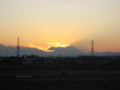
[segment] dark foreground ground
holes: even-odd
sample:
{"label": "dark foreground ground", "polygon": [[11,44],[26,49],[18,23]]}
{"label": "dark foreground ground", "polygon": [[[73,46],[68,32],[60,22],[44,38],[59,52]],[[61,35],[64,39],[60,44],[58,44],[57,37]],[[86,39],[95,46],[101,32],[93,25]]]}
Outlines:
{"label": "dark foreground ground", "polygon": [[107,68],[91,69],[92,68],[87,69],[71,70],[65,70],[67,71],[61,70],[49,70],[45,71],[40,69],[32,68],[34,69],[18,68],[1,68],[0,71],[0,90],[120,90],[120,68],[106,69]]}
{"label": "dark foreground ground", "polygon": [[[81,58],[35,58],[5,58],[5,60],[1,61],[0,74],[0,90],[120,90],[120,61],[118,56],[118,58],[94,57],[84,57],[86,58],[81,57]],[[34,61],[29,63],[28,64],[27,59],[28,61],[32,60]],[[52,60],[52,64],[51,62]]]}
{"label": "dark foreground ground", "polygon": [[49,78],[39,79],[35,78],[37,79],[31,78],[32,79],[27,78],[21,79],[15,78],[17,79],[1,79],[0,82],[0,90],[10,90],[8,89],[13,90],[120,90],[120,78],[115,78],[116,77],[112,78]]}

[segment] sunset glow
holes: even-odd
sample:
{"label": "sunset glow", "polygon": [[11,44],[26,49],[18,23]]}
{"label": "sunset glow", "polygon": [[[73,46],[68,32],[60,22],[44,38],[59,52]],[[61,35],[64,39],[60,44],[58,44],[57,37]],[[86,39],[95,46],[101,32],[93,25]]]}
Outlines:
{"label": "sunset glow", "polygon": [[47,44],[51,46],[48,47],[60,47],[65,48],[71,45],[64,44],[57,42],[55,43],[49,43]]}
{"label": "sunset glow", "polygon": [[71,45],[81,50],[89,52],[91,49],[91,40],[95,40],[95,49],[97,53],[97,51],[110,52],[120,52],[120,0],[0,0],[0,44],[2,44],[8,46],[16,46],[16,39],[19,35],[20,39],[20,45],[26,47],[26,46],[39,49],[47,52],[51,52],[51,50],[47,50],[51,47],[60,47],[64,48],[70,45],[71,47]]}
{"label": "sunset glow", "polygon": [[60,43],[58,42],[54,43],[48,43],[48,46],[46,47],[42,47],[31,44],[29,44],[25,47],[35,48],[46,52],[53,52],[55,50],[49,50],[50,47],[58,47],[65,48],[69,46],[70,45]]}
{"label": "sunset glow", "polygon": [[38,46],[32,44],[28,44],[27,47],[34,48],[47,52],[53,52],[53,50],[48,50],[48,48],[46,48]]}

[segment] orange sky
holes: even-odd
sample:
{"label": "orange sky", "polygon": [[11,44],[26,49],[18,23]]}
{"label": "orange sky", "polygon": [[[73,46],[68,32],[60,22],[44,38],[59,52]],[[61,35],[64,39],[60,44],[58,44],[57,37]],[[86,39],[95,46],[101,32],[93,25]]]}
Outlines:
{"label": "orange sky", "polygon": [[95,51],[99,51],[120,52],[120,1],[118,0],[29,0],[0,0],[0,43],[9,46],[9,45],[16,46],[17,37],[19,36],[20,38],[20,42],[21,46],[26,46],[30,44],[41,47],[46,48],[49,46],[48,43],[49,42],[55,43],[58,42],[62,44],[72,45],[84,51],[90,51],[90,46],[91,40],[95,40]]}

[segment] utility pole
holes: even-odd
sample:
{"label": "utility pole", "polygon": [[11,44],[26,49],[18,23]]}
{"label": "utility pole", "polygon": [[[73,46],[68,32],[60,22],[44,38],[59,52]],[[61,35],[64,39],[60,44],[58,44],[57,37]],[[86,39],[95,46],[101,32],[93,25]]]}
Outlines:
{"label": "utility pole", "polygon": [[92,39],[91,44],[91,56],[94,56],[94,41]]}
{"label": "utility pole", "polygon": [[19,36],[17,39],[17,57],[21,56],[20,55],[19,49],[20,51],[19,43]]}

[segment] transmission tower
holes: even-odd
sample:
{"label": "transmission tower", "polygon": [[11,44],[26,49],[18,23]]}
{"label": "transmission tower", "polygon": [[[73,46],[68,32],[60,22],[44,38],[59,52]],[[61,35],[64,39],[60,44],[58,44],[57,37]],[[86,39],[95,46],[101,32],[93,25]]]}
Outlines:
{"label": "transmission tower", "polygon": [[94,41],[92,39],[91,44],[91,56],[94,56]]}
{"label": "transmission tower", "polygon": [[17,39],[17,57],[21,56],[20,55],[20,51],[19,53],[20,50],[19,43],[19,36]]}

